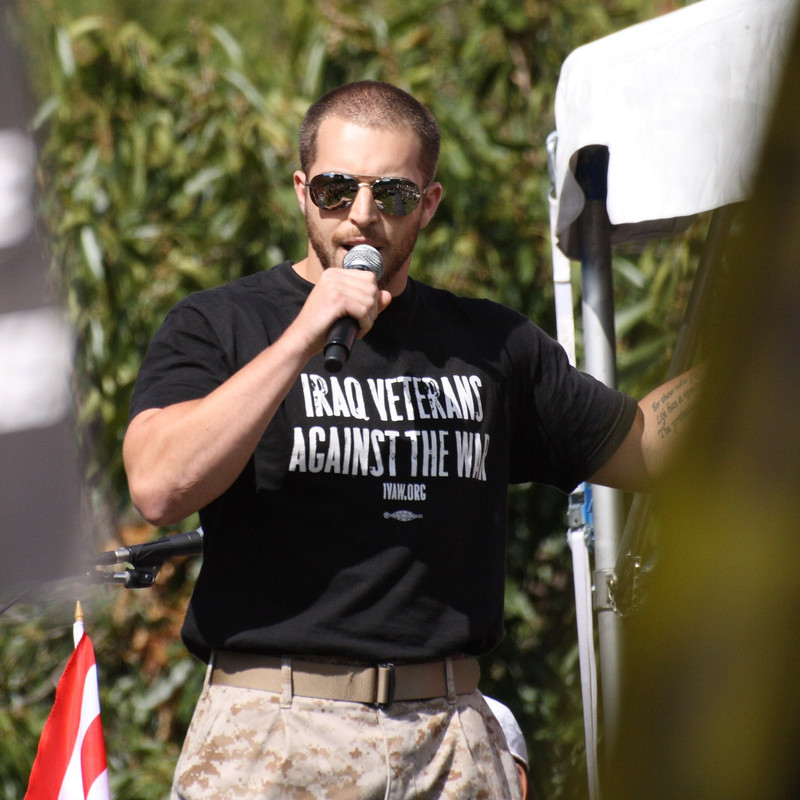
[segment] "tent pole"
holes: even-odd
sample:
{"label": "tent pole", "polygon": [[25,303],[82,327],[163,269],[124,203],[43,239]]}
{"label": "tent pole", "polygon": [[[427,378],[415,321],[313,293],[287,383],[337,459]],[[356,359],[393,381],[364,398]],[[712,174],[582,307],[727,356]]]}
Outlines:
{"label": "tent pole", "polygon": [[[607,186],[608,150],[605,146],[588,146],[579,151],[576,176],[585,196],[585,205],[578,222],[582,276],[582,309],[586,371],[607,385],[616,387],[616,339],[615,335],[610,226],[606,205]],[[621,678],[622,634],[621,621],[610,607],[605,579],[612,574],[617,559],[623,511],[621,493],[597,485],[593,490],[595,538],[594,602],[598,611],[597,624],[598,631],[604,748],[606,753],[612,752],[618,727]]]}

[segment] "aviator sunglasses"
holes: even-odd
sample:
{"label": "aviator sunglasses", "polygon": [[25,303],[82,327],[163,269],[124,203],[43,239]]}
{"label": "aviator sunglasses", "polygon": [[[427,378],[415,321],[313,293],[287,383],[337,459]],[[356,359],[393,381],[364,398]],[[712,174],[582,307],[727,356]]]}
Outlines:
{"label": "aviator sunglasses", "polygon": [[359,189],[363,186],[370,187],[374,201],[381,211],[391,216],[402,217],[412,213],[417,207],[425,191],[412,181],[408,179],[389,177],[379,177],[372,180],[361,180],[351,175],[336,173],[322,173],[313,177],[310,182],[305,184],[315,205],[324,210],[333,210],[349,206],[355,199]]}

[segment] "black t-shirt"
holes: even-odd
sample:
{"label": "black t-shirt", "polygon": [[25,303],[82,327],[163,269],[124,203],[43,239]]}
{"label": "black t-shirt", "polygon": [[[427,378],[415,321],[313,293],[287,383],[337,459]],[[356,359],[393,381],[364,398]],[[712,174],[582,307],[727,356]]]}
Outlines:
{"label": "black t-shirt", "polygon": [[[409,279],[408,287],[380,316],[339,374],[326,373],[321,354],[312,358],[278,410],[245,469],[228,491],[200,511],[205,556],[182,631],[187,648],[203,659],[218,647],[278,654],[317,654],[371,660],[423,660],[460,652],[479,654],[494,648],[502,634],[507,486],[514,482],[542,481],[569,491],[601,466],[625,437],[635,414],[636,402],[571,367],[562,348],[520,313],[486,300],[463,298]],[[207,395],[279,337],[300,310],[312,287],[286,262],[270,270],[186,298],[174,307],[150,345],[135,388],[130,414]]]}

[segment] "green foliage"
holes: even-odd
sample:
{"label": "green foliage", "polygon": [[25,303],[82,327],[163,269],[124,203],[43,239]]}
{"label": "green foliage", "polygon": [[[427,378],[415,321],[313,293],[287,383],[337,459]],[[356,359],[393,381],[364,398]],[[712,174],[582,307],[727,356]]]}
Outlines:
{"label": "green foliage", "polygon": [[[50,231],[54,277],[66,296],[80,342],[76,392],[95,508],[108,505],[117,524],[131,514],[120,453],[130,394],[144,350],[169,307],[187,293],[304,256],[305,235],[291,184],[299,122],[307,105],[321,93],[347,80],[376,77],[406,87],[430,107],[442,126],[443,146],[438,178],[445,186],[444,202],[420,240],[412,269],[416,277],[460,293],[491,297],[519,309],[552,332],[553,325],[545,140],[553,126],[553,100],[561,62],[574,47],[674,6],[665,0],[478,0],[388,2],[240,0],[235,6],[204,0],[141,3],[137,0],[40,0],[17,8],[35,55],[30,68],[42,103],[34,124],[40,141],[43,215]],[[542,797],[564,800],[584,794],[583,738],[570,567],[563,516],[566,498],[555,490],[527,485],[510,492],[506,637],[500,648],[482,659],[484,689],[513,707],[530,741],[535,786]],[[156,588],[139,592],[105,589],[94,592],[86,621],[96,646],[113,793],[117,800],[163,798],[202,678],[202,668],[183,651],[177,631],[193,576],[183,565],[164,571]],[[50,607],[22,606],[0,618],[0,799],[22,796],[42,725],[52,703],[52,690],[71,649],[68,603],[49,601]],[[663,378],[695,261],[692,244],[653,244],[615,258],[622,387],[639,395]],[[104,538],[127,534],[107,529]]]}
{"label": "green foliage", "polygon": [[98,17],[80,19],[55,31],[60,47],[51,78],[54,94],[46,99],[36,123],[44,132],[41,167],[45,189],[45,213],[51,225],[55,272],[63,284],[79,337],[79,408],[97,456],[92,477],[108,476],[111,485],[100,487],[125,498],[120,452],[130,395],[141,358],[157,324],[179,296],[267,267],[299,248],[291,185],[285,178],[291,171],[296,125],[303,108],[275,93],[259,93],[241,69],[242,56],[224,29],[199,25],[179,42],[160,44],[133,22],[114,29]]}
{"label": "green foliage", "polygon": [[619,343],[617,358],[620,384],[634,396],[641,396],[665,379],[677,333],[683,321],[710,216],[704,213],[694,221],[684,237],[674,240],[653,242],[641,250],[619,248],[615,254],[614,265],[617,312],[615,322]]}

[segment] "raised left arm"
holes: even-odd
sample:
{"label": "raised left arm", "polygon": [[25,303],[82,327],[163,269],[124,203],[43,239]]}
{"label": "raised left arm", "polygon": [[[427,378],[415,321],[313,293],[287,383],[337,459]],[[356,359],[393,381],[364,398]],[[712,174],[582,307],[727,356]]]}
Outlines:
{"label": "raised left arm", "polygon": [[676,446],[680,441],[694,410],[705,368],[701,365],[678,376],[651,392],[639,402],[636,418],[627,436],[609,460],[590,478],[590,482],[628,491],[649,491],[655,482],[665,471]]}

